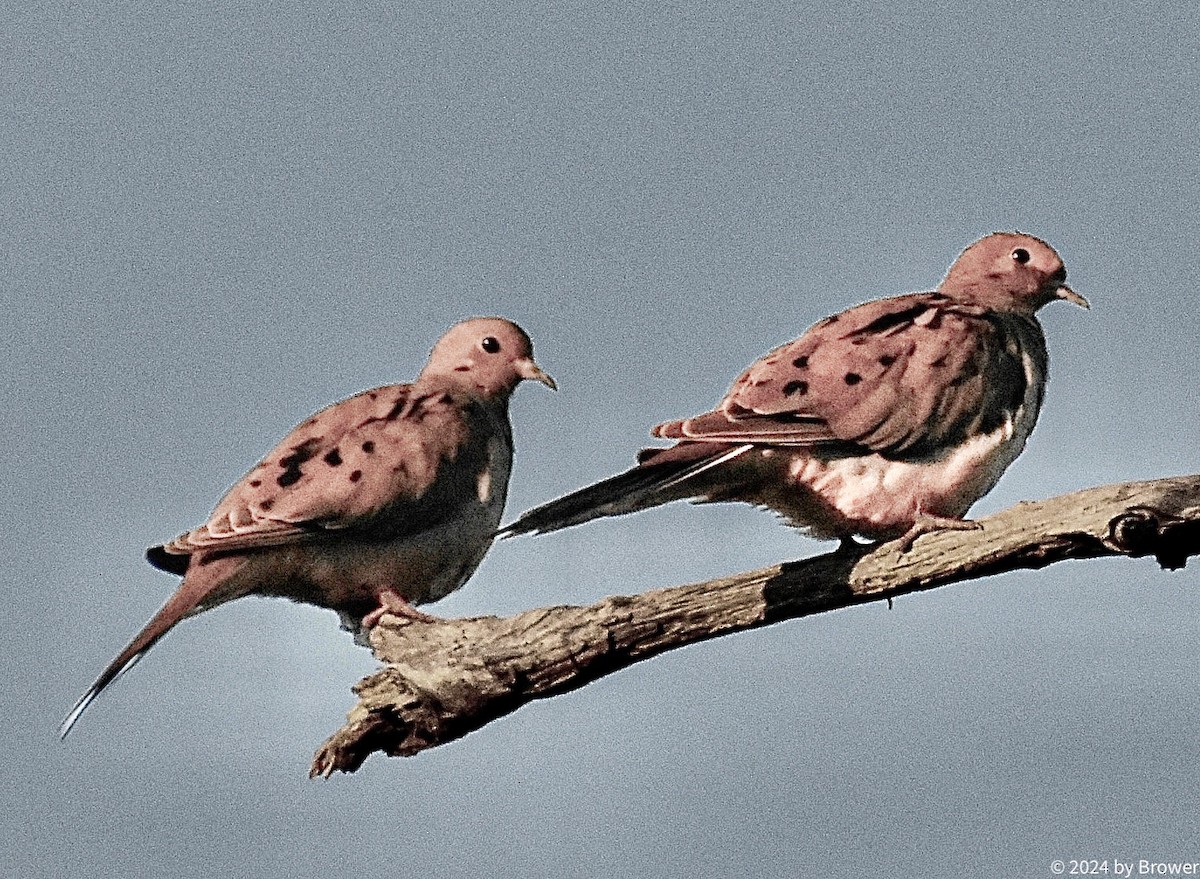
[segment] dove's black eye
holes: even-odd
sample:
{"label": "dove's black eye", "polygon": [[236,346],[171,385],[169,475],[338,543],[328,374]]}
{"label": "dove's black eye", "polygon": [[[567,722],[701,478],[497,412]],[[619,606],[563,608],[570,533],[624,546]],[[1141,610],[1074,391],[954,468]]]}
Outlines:
{"label": "dove's black eye", "polygon": [[1011,254],[1012,259],[1018,263],[1023,265],[1029,262],[1031,257],[1029,251],[1024,248],[1016,248]]}
{"label": "dove's black eye", "polygon": [[490,336],[485,338],[481,341],[480,345],[483,351],[490,354],[496,353],[500,351],[501,347],[500,342],[495,338]]}

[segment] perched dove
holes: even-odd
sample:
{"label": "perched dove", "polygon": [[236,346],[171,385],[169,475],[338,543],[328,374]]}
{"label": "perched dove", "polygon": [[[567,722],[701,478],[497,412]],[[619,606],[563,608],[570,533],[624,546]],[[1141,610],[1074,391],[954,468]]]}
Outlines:
{"label": "perched dove", "polygon": [[680,441],[671,448],[642,450],[636,467],[525,513],[502,534],[544,533],[602,517],[630,513],[688,497],[696,502],[739,501],[770,508],[814,536],[849,541],[856,535],[878,540],[902,537],[904,550],[922,533],[938,529],[978,527],[961,517],[991,488],[1024,447],[1038,417],[1047,377],[1048,355],[1035,311],[1056,298],[1087,307],[1086,300],[1066,286],[1064,262],[1046,242],[1020,233],[996,233],[974,243],[957,258],[936,292],[917,293],[865,303],[819,322],[798,339],[772,351],[744,371],[714,411],[656,426],[653,435]]}
{"label": "perched dove", "polygon": [[163,570],[184,576],[179,589],[95,681],[63,721],[59,734],[63,737],[102,690],[129,668],[180,620],[245,595],[280,596],[338,611],[348,629],[370,627],[385,611],[423,617],[411,605],[435,601],[461,586],[477,568],[494,538],[505,500],[513,453],[507,401],[519,382],[531,378],[554,388],[554,381],[533,362],[531,340],[518,325],[496,317],[457,323],[437,343],[416,382],[368,390],[322,410],[293,430],[272,452],[225,495],[207,523],[147,552],[148,561]]}

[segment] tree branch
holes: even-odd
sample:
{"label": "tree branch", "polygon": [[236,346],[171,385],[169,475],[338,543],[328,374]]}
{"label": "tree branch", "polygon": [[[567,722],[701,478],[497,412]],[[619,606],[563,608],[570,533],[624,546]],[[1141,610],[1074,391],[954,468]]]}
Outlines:
{"label": "tree branch", "polygon": [[309,776],[355,771],[375,751],[408,756],[458,738],[532,701],[568,692],[632,664],[680,646],[763,625],[1012,570],[1041,568],[1058,561],[1116,555],[1154,556],[1163,568],[1175,569],[1200,552],[1200,475],[1097,487],[1039,502],[1024,502],[980,521],[981,531],[943,531],[920,538],[909,552],[901,554],[894,543],[857,547],[707,582],[609,598],[587,607],[561,606],[533,609],[508,618],[484,617],[428,622],[386,616],[371,634],[372,649],[385,666],[353,688],[359,699],[345,723],[316,753]]}

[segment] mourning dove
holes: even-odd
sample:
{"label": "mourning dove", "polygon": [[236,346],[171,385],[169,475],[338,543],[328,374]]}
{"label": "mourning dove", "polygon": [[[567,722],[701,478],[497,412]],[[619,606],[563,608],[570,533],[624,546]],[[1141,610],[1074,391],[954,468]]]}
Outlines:
{"label": "mourning dove", "polygon": [[1036,310],[1060,298],[1086,308],[1087,301],[1065,285],[1065,266],[1053,248],[1037,238],[1017,233],[995,233],[975,242],[958,257],[937,290],[868,302],[817,323],[801,337],[768,353],[740,375],[715,411],[655,426],[653,435],[679,442],[670,448],[642,450],[634,468],[526,512],[502,534],[545,533],[602,517],[626,514],[685,498],[698,502],[739,501],[771,509],[814,537],[852,541],[855,535],[877,540],[900,538],[906,550],[920,534],[937,529],[977,527],[962,518],[974,502],[988,492],[1024,447],[1041,408],[1049,361]]}
{"label": "mourning dove", "polygon": [[303,422],[224,496],[206,523],[146,553],[152,565],[184,577],[178,590],[88,689],[61,724],[63,738],[96,697],[182,619],[246,595],[279,596],[335,610],[352,630],[372,625],[384,611],[420,616],[411,606],[437,600],[461,586],[477,568],[494,538],[505,500],[513,453],[507,401],[521,380],[534,379],[554,388],[554,381],[534,363],[530,338],[515,324],[497,317],[459,322],[438,341],[416,382],[372,389],[330,406]]}

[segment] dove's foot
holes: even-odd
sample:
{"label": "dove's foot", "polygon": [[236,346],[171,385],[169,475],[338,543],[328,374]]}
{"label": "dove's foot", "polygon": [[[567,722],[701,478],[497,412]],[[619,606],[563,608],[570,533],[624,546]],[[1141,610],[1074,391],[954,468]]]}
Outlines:
{"label": "dove's foot", "polygon": [[903,554],[911,550],[917,539],[922,535],[947,530],[962,531],[981,530],[983,526],[974,520],[937,516],[926,514],[919,514],[910,528],[899,540],[899,552]]}
{"label": "dove's foot", "polygon": [[364,630],[374,627],[385,614],[390,614],[422,622],[440,622],[440,618],[417,610],[407,599],[390,589],[384,589],[378,595],[380,606],[363,617],[361,626]]}

